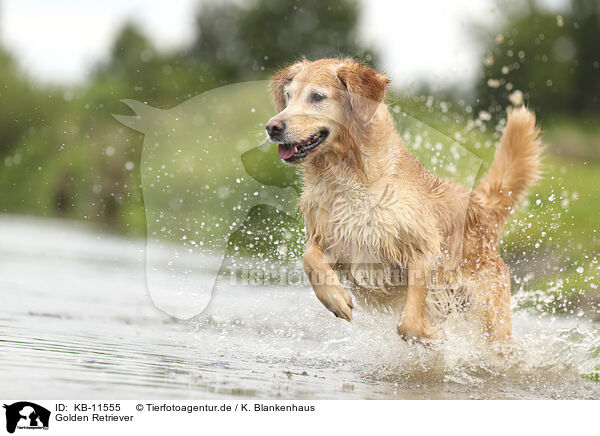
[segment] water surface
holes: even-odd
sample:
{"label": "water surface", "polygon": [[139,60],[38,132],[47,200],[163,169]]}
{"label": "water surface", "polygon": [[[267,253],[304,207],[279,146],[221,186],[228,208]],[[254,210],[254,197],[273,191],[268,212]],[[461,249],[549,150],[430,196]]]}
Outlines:
{"label": "water surface", "polygon": [[570,318],[534,315],[520,310],[514,313],[514,338],[512,350],[503,356],[485,346],[460,318],[447,321],[445,342],[431,348],[402,342],[395,334],[395,319],[356,310],[353,324],[335,318],[324,309],[307,287],[222,285],[207,314],[190,321],[175,320],[155,308],[146,292],[144,269],[144,242],[100,234],[79,224],[12,216],[0,218],[0,389],[4,398],[76,399],[199,398],[368,399],[467,399],[600,398],[600,384],[584,380],[580,374],[590,372],[598,362],[600,351],[600,327],[582,317]]}

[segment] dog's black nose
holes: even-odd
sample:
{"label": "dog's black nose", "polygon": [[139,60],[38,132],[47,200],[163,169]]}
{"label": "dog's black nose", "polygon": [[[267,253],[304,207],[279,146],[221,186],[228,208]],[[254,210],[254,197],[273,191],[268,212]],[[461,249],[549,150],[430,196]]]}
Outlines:
{"label": "dog's black nose", "polygon": [[271,138],[275,139],[280,136],[285,129],[285,124],[283,121],[275,120],[270,120],[266,125],[266,129],[268,134]]}

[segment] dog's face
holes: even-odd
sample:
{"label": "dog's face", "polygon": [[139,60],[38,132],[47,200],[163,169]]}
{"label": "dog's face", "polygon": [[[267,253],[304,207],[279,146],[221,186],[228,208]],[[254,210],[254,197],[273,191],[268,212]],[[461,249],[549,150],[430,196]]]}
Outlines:
{"label": "dog's face", "polygon": [[286,162],[293,164],[309,162],[319,155],[331,151],[344,152],[343,147],[349,142],[342,139],[351,132],[351,126],[357,123],[364,125],[369,123],[378,106],[383,100],[388,79],[383,75],[362,64],[347,60],[324,59],[315,62],[303,61],[292,65],[278,72],[272,79],[271,88],[277,109],[280,112],[267,123],[266,128],[271,140],[278,143],[279,157]]}

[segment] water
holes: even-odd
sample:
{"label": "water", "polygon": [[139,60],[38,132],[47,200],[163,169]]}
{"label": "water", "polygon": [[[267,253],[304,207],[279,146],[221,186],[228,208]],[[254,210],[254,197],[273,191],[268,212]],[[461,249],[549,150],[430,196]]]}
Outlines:
{"label": "water", "polygon": [[374,316],[357,309],[353,325],[332,317],[306,288],[223,286],[206,316],[185,322],[170,318],[153,306],[145,288],[144,265],[144,242],[102,235],[78,224],[21,217],[0,217],[0,391],[5,398],[100,399],[170,398],[174,399],[247,397],[258,398],[343,399],[600,398],[600,384],[584,380],[580,374],[592,371],[600,356],[600,326],[582,318],[555,318],[515,312],[513,347],[502,355],[486,346],[459,318],[447,321],[445,342],[431,348],[402,342],[395,334],[395,320],[388,316]]}

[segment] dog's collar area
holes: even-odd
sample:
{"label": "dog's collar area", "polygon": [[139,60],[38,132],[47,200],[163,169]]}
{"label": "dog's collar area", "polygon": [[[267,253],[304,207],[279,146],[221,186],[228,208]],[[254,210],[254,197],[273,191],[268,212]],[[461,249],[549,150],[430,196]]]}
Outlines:
{"label": "dog's collar area", "polygon": [[280,158],[286,162],[296,162],[306,157],[310,151],[314,149],[326,139],[329,133],[329,130],[322,130],[317,133],[302,141],[294,143],[280,143],[278,147],[278,153]]}

